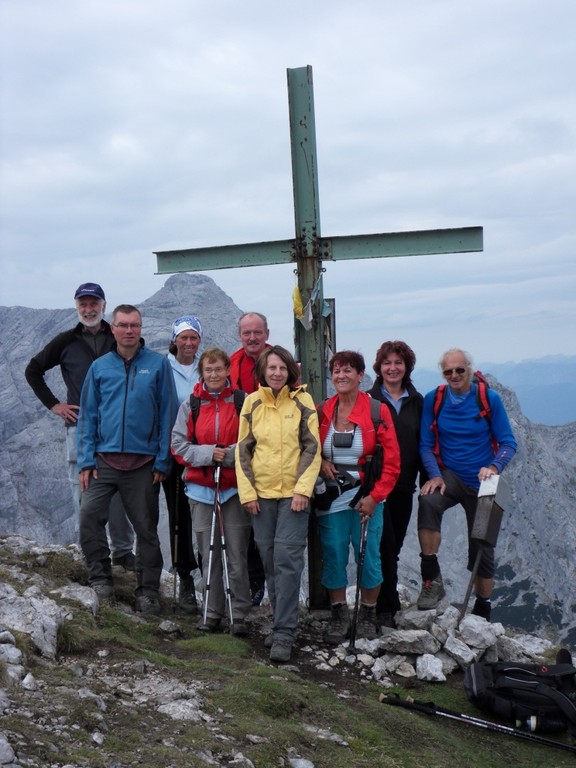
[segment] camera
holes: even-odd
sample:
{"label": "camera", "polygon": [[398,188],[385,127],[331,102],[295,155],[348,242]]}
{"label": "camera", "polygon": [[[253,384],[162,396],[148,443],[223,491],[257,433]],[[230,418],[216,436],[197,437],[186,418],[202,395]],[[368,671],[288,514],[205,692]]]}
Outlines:
{"label": "camera", "polygon": [[354,431],[350,432],[334,432],[332,436],[332,441],[333,447],[338,448],[351,448],[353,443],[354,435]]}

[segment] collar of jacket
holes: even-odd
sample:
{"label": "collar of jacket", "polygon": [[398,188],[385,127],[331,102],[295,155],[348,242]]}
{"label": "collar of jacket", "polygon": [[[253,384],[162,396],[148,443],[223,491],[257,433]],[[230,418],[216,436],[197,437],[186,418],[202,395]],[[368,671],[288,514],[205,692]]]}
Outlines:
{"label": "collar of jacket", "polygon": [[195,384],[192,394],[200,399],[209,401],[214,400],[221,400],[233,395],[233,390],[228,379],[224,388],[216,395],[211,394],[205,387],[205,382],[202,380]]}
{"label": "collar of jacket", "polygon": [[258,391],[262,396],[263,402],[272,405],[276,402],[285,399],[294,399],[298,394],[306,391],[307,385],[300,385],[291,390],[289,388],[287,384],[281,389],[276,397],[274,397],[271,387],[259,385]]}

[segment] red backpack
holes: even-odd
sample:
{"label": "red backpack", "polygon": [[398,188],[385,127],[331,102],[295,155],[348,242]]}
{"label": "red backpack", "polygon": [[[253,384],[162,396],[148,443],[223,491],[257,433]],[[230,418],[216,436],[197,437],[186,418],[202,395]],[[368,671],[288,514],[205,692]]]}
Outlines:
{"label": "red backpack", "polygon": [[[489,384],[481,371],[474,372],[472,381],[476,384],[476,394],[479,410],[479,414],[478,418],[486,418],[491,429],[491,410],[488,395]],[[433,432],[435,437],[435,441],[433,452],[440,466],[441,465],[438,426],[438,417],[446,399],[447,389],[447,384],[442,384],[437,387],[435,391],[433,406],[433,411],[434,419],[430,428]],[[496,455],[499,445],[493,434],[491,432],[493,450]]]}

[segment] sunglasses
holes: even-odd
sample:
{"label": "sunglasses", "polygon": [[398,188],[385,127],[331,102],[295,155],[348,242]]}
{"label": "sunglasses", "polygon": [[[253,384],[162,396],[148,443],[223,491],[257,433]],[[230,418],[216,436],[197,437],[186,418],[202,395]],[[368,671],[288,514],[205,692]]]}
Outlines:
{"label": "sunglasses", "polygon": [[444,369],[442,372],[444,377],[448,378],[449,377],[454,374],[461,375],[462,375],[466,372],[466,368],[464,367],[458,367],[454,368]]}

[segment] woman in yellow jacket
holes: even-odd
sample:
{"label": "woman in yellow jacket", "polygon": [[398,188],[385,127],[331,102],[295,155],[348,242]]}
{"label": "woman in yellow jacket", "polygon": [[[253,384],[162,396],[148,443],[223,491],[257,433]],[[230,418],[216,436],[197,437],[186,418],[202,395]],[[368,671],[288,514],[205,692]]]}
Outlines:
{"label": "woman in yellow jacket", "polygon": [[317,414],[314,403],[305,386],[297,384],[299,377],[298,367],[291,354],[281,346],[273,346],[264,350],[257,362],[256,371],[259,387],[257,391],[247,396],[242,409],[236,453],[236,469],[240,501],[251,515],[255,539],[263,562],[268,593],[273,612],[273,633],[266,640],[272,661],[289,662],[297,628],[300,584],[307,538],[311,494],[320,469],[321,459]]}

